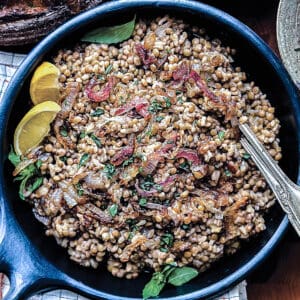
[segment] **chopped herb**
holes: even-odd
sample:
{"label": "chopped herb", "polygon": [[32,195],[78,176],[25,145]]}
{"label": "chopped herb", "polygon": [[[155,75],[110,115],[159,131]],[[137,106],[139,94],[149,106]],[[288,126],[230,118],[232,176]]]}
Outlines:
{"label": "chopped herb", "polygon": [[125,222],[128,224],[131,231],[129,234],[128,239],[131,240],[134,236],[138,229],[138,226],[135,225],[138,223],[138,220],[132,219],[127,219]]}
{"label": "chopped herb", "polygon": [[176,95],[178,95],[182,94],[182,91],[176,90],[175,94],[176,92]]}
{"label": "chopped herb", "polygon": [[166,108],[167,108],[171,107],[172,104],[170,98],[168,97],[164,97]]}
{"label": "chopped herb", "polygon": [[141,198],[139,201],[139,205],[141,206],[145,206],[147,203],[147,199],[145,198]]}
{"label": "chopped herb", "polygon": [[219,131],[218,134],[219,141],[220,139],[222,141],[224,139],[225,133],[224,131]]}
{"label": "chopped herb", "polygon": [[225,175],[228,177],[232,176],[232,173],[227,169],[225,169]]}
{"label": "chopped herb", "polygon": [[125,104],[126,102],[126,98],[125,100],[123,96],[120,96],[119,99],[119,104]]}
{"label": "chopped herb", "polygon": [[[43,181],[43,177],[41,177],[39,168],[40,169],[42,162],[41,160],[38,160],[34,163],[30,164],[20,172],[16,178],[13,180],[17,181],[21,181],[19,189],[19,195],[22,200],[25,200],[25,193],[28,196],[39,187],[42,185]],[[14,153],[13,149],[11,149],[11,150],[8,157],[11,162],[16,166],[23,161],[20,160],[22,159],[18,159],[18,155]]]}
{"label": "chopped herb", "polygon": [[143,167],[139,167],[139,170],[138,168],[139,173],[142,173],[143,171]]}
{"label": "chopped herb", "polygon": [[132,219],[130,218],[125,221],[129,226],[131,226],[135,225],[138,221],[136,219]]}
{"label": "chopped herb", "polygon": [[130,240],[134,237],[134,233],[132,232],[130,232],[128,236],[128,240]]}
{"label": "chopped herb", "polygon": [[169,251],[167,250],[169,249],[161,247],[159,250],[162,252],[166,252],[165,253]]}
{"label": "chopped herb", "polygon": [[145,155],[141,153],[136,153],[138,154],[134,154],[133,157],[138,158],[139,158],[143,161],[146,161],[147,159]]}
{"label": "chopped herb", "polygon": [[58,158],[63,162],[66,163],[67,159],[67,157],[66,156],[62,156]]}
{"label": "chopped herb", "polygon": [[66,137],[68,136],[68,133],[66,129],[61,129],[60,132],[61,136]]}
{"label": "chopped herb", "polygon": [[83,139],[86,135],[86,133],[82,131],[79,136],[80,139]]}
{"label": "chopped herb", "polygon": [[148,175],[144,182],[140,185],[143,190],[148,191],[152,188],[156,189],[158,191],[162,191],[163,187],[159,184],[154,183],[152,178],[149,176]]}
{"label": "chopped herb", "polygon": [[110,73],[113,67],[114,66],[110,65],[106,68],[105,73],[106,75]]}
{"label": "chopped herb", "polygon": [[124,167],[129,165],[130,164],[134,162],[134,158],[136,157],[133,156],[123,162],[122,166]]}
{"label": "chopped herb", "polygon": [[176,198],[180,197],[180,193],[176,192],[174,195],[175,199]]}
{"label": "chopped herb", "polygon": [[99,149],[101,146],[101,142],[99,138],[92,133],[91,135],[90,133],[90,137],[94,142],[97,146]]}
{"label": "chopped herb", "polygon": [[42,161],[41,160],[37,160],[35,164],[38,169],[40,169],[41,165],[42,165]]}
{"label": "chopped herb", "polygon": [[190,170],[190,166],[188,162],[184,162],[180,164],[179,164],[178,168],[187,172],[191,171]]}
{"label": "chopped herb", "polygon": [[90,157],[90,154],[86,153],[84,153],[81,158],[79,164],[79,168],[82,166],[86,165],[86,164]]}
{"label": "chopped herb", "polygon": [[81,184],[79,183],[78,182],[75,186],[77,190],[77,194],[80,196],[82,196],[84,192],[84,191]]}
{"label": "chopped herb", "polygon": [[104,110],[100,108],[98,108],[93,112],[91,114],[92,117],[96,117],[100,116],[104,114]]}
{"label": "chopped herb", "polygon": [[153,187],[158,191],[162,191],[163,189],[163,187],[159,184],[154,184]]}
{"label": "chopped herb", "polygon": [[131,240],[134,236],[138,230],[138,226],[134,225],[138,222],[136,221],[134,221],[130,226],[131,231],[128,237],[129,240]]}
{"label": "chopped herb", "polygon": [[102,75],[100,74],[97,76],[98,80],[103,81],[105,80],[105,77]]}
{"label": "chopped herb", "polygon": [[115,172],[115,166],[111,164],[106,164],[104,168],[104,172],[109,180],[110,179],[113,177],[113,176]]}
{"label": "chopped herb", "polygon": [[163,110],[163,108],[160,103],[159,104],[155,98],[150,105],[148,109],[149,112],[152,113],[157,113],[159,111]]}
{"label": "chopped herb", "polygon": [[110,206],[109,209],[109,214],[113,217],[117,215],[118,209],[118,205],[116,204],[114,204]]}
{"label": "chopped herb", "polygon": [[164,116],[156,116],[155,121],[159,122],[163,120],[164,118]]}
{"label": "chopped herb", "polygon": [[244,153],[242,157],[243,157],[243,159],[247,160],[251,157],[249,153]]}
{"label": "chopped herb", "polygon": [[141,143],[142,139],[142,137],[140,136],[137,137],[137,142],[140,143]]}
{"label": "chopped herb", "polygon": [[147,130],[145,134],[150,137],[152,134],[152,130],[151,127],[148,131]]}
{"label": "chopped herb", "polygon": [[139,80],[135,79],[134,84],[136,87],[139,83]]}
{"label": "chopped herb", "polygon": [[189,229],[189,225],[185,224],[184,224],[180,227],[185,230]]}
{"label": "chopped herb", "polygon": [[178,103],[181,104],[183,103],[183,97],[178,97],[177,100]]}
{"label": "chopped herb", "polygon": [[163,248],[164,246],[171,247],[173,244],[174,238],[172,234],[168,233],[164,234],[163,234],[161,238],[160,244]]}

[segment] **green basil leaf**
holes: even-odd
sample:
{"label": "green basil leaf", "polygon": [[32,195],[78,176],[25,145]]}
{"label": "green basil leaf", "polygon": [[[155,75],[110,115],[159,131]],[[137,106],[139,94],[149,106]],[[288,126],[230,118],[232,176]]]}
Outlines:
{"label": "green basil leaf", "polygon": [[111,44],[119,43],[123,41],[128,39],[132,34],[135,26],[135,16],[132,20],[126,23],[119,25],[108,27],[102,27],[94,30],[88,33],[81,38],[81,41],[88,42],[96,43]]}
{"label": "green basil leaf", "polygon": [[[143,297],[143,299],[147,299],[151,297],[155,297],[158,296],[165,285],[166,283],[164,276],[157,276],[158,273],[154,273],[151,280],[146,284],[144,288],[142,293]],[[160,272],[159,275],[162,275]]]}
{"label": "green basil leaf", "polygon": [[21,160],[20,156],[15,153],[13,148],[12,145],[9,153],[8,156],[9,161],[16,167],[21,161]]}
{"label": "green basil leaf", "polygon": [[164,275],[166,279],[173,271],[177,266],[177,263],[176,262],[172,262],[174,263],[168,264],[166,265],[162,271],[162,272]]}
{"label": "green basil leaf", "polygon": [[169,283],[175,286],[180,286],[186,283],[194,278],[198,275],[198,271],[195,269],[191,267],[183,267],[179,268],[175,268],[169,275],[168,279],[168,283]]}
{"label": "green basil leaf", "polygon": [[118,209],[118,205],[116,204],[114,204],[110,206],[109,209],[109,214],[113,217],[117,215]]}
{"label": "green basil leaf", "polygon": [[81,158],[79,163],[79,167],[84,166],[87,162],[90,156],[88,153],[84,153]]}

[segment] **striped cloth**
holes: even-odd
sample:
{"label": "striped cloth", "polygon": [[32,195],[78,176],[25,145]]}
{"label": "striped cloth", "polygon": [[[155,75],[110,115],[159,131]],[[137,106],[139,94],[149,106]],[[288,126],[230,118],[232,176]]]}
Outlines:
{"label": "striped cloth", "polygon": [[[21,54],[13,53],[9,53],[0,51],[0,102],[11,78],[18,67],[26,56]],[[55,290],[45,293],[41,293],[37,295],[30,297],[29,300],[88,300],[87,298],[66,290]],[[222,296],[215,300],[247,300],[246,287],[246,282],[244,281]],[[9,287],[9,282],[6,276],[0,273],[0,300],[1,300],[3,295],[8,291]]]}

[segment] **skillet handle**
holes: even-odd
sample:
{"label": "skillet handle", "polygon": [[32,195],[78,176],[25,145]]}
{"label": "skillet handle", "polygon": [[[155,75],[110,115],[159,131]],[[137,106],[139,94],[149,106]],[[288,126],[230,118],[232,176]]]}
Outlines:
{"label": "skillet handle", "polygon": [[23,232],[14,217],[10,206],[1,196],[0,201],[0,272],[4,273],[8,276],[10,283],[10,287],[8,292],[2,300],[18,300],[25,299],[34,293],[65,285],[65,282],[63,274],[53,266],[48,263],[43,257],[30,243],[28,239]]}

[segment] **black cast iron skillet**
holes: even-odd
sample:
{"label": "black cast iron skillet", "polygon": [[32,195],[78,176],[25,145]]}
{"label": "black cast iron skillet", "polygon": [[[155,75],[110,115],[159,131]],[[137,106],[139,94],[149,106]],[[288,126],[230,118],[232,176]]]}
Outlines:
{"label": "black cast iron skillet", "polygon": [[[254,80],[263,90],[276,108],[276,116],[280,119],[282,127],[280,136],[283,152],[282,167],[292,180],[298,181],[299,154],[299,135],[298,130],[300,122],[299,114],[300,109],[296,90],[287,73],[278,59],[261,39],[247,27],[235,19],[221,11],[197,2],[164,0],[160,1],[134,1],[118,1],[107,3],[76,17],[59,28],[47,37],[33,49],[19,69],[10,84],[0,107],[1,168],[0,187],[1,206],[0,249],[0,270],[6,273],[10,279],[11,287],[5,299],[13,300],[22,299],[38,291],[57,288],[66,288],[94,298],[117,299],[136,299],[141,297],[142,288],[149,279],[151,274],[145,274],[134,280],[116,279],[102,267],[97,271],[83,268],[70,261],[65,250],[58,246],[52,238],[45,237],[43,227],[33,216],[29,205],[20,200],[17,193],[18,187],[11,175],[12,167],[7,161],[7,155],[17,123],[30,107],[28,84],[33,71],[41,61],[48,59],[60,48],[77,41],[83,33],[97,26],[118,23],[129,19],[135,14],[139,17],[152,17],[158,15],[170,14],[182,18],[187,22],[207,28],[211,37],[218,37],[226,44],[237,48],[236,65],[241,67],[247,72],[249,80]],[[161,299],[201,299],[219,295],[243,279],[270,253],[284,233],[288,225],[287,219],[277,204],[266,217],[267,230],[245,243],[240,251],[231,257],[226,257],[191,282],[179,288],[167,287],[161,294]]]}

